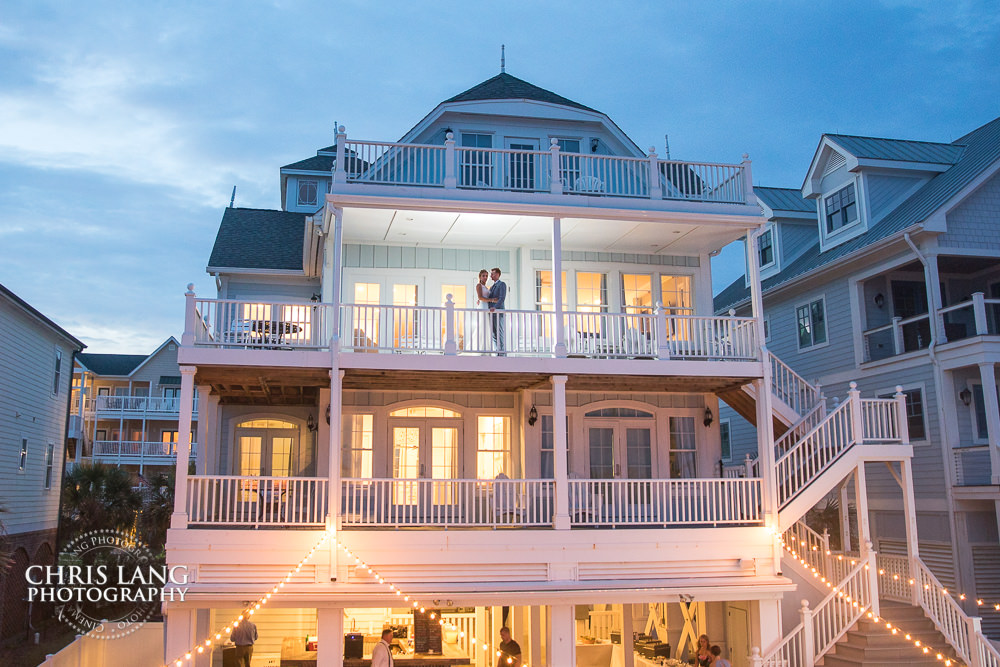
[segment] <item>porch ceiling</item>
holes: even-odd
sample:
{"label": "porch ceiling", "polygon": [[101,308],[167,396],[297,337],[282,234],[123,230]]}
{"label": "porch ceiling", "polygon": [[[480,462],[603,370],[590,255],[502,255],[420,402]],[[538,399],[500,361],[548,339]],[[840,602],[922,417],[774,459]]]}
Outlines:
{"label": "porch ceiling", "polygon": [[[422,246],[550,247],[552,217],[527,216],[512,214],[445,211],[429,211],[386,208],[345,208],[343,237],[346,242],[363,243],[391,243]],[[642,220],[643,214],[638,211],[634,220],[610,220],[562,217],[562,243],[564,249],[649,254],[683,254],[696,255],[723,246],[746,233],[730,225],[711,225],[702,220],[698,222],[670,222],[659,220]]]}
{"label": "porch ceiling", "polygon": [[[307,369],[259,367],[221,367],[199,366],[195,380],[197,385],[209,385],[223,404],[280,405],[316,405],[319,388],[329,387],[329,370],[317,368]],[[550,387],[550,374],[540,373],[431,371],[425,370],[389,370],[349,368],[344,371],[343,389],[356,390],[399,390],[487,392],[512,392],[525,389],[542,389]],[[579,391],[717,393],[749,383],[753,377],[708,377],[663,375],[568,374],[567,389]]]}

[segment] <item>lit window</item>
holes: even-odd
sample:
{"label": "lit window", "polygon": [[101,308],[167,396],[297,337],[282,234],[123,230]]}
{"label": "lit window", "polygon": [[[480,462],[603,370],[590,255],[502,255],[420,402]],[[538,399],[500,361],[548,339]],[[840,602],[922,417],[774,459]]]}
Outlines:
{"label": "lit window", "polygon": [[[551,271],[541,271],[536,271],[535,292],[535,304],[536,310],[543,311],[554,311],[554,296]],[[566,275],[565,270],[561,274],[561,292],[563,307],[565,310],[567,304]]]}
{"label": "lit window", "polygon": [[509,418],[502,416],[478,416],[477,479],[495,479],[501,472],[510,477],[508,468],[509,456]]}
{"label": "lit window", "polygon": [[827,334],[825,324],[825,308],[823,299],[819,299],[796,308],[796,313],[799,349],[803,349],[827,342]]}
{"label": "lit window", "polygon": [[603,273],[583,272],[577,272],[576,276],[577,290],[577,310],[581,312],[606,312],[608,304],[607,289],[607,275]]}
{"label": "lit window", "polygon": [[54,464],[54,444],[47,444],[45,463],[45,472],[44,489],[50,489],[51,487],[52,476]]}
{"label": "lit window", "polygon": [[415,406],[398,409],[390,413],[389,417],[433,417],[456,418],[461,417],[461,413],[444,408],[432,406]]}
{"label": "lit window", "polygon": [[347,478],[371,478],[373,467],[373,415],[369,414],[350,415],[350,438],[345,440],[342,461],[342,475]]}
{"label": "lit window", "polygon": [[692,276],[660,275],[661,303],[669,314],[693,314],[692,281]]}
{"label": "lit window", "polygon": [[310,205],[317,205],[317,200],[318,182],[315,180],[298,180],[298,197],[297,204],[301,206]]}
{"label": "lit window", "polygon": [[670,417],[670,448],[669,457],[671,478],[696,478],[696,450],[695,421],[693,417]]}
{"label": "lit window", "polygon": [[626,313],[633,314],[647,314],[652,313],[653,301],[651,276],[646,274],[622,274],[622,302]]}
{"label": "lit window", "polygon": [[768,229],[758,238],[759,265],[761,269],[769,266],[774,263],[775,259],[774,254],[773,233],[773,229]]}
{"label": "lit window", "polygon": [[858,217],[854,185],[851,184],[825,199],[826,233],[832,233],[857,221]]}

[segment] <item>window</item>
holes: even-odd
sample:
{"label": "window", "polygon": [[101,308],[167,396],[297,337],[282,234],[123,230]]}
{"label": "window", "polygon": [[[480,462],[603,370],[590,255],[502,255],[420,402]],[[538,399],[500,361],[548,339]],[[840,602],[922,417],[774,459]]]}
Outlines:
{"label": "window", "polygon": [[577,272],[576,276],[577,310],[581,312],[606,312],[608,304],[607,291],[607,275],[603,273]]}
{"label": "window", "polygon": [[417,406],[398,409],[390,413],[389,417],[420,417],[457,418],[462,417],[460,413],[444,408],[432,406]]}
{"label": "window", "polygon": [[[908,431],[910,440],[926,440],[926,430],[924,418],[924,410],[922,398],[922,390],[918,388],[902,390],[905,398]],[[884,394],[879,396],[879,398],[894,398],[895,392]]]}
{"label": "window", "polygon": [[493,479],[502,472],[510,476],[508,468],[509,456],[509,418],[504,416],[479,416],[477,420],[478,424],[477,465],[477,479]]}
{"label": "window", "polygon": [[763,323],[764,335],[765,342],[769,342],[771,337],[770,330],[770,315],[765,315],[763,319]]}
{"label": "window", "polygon": [[177,399],[180,395],[180,387],[164,387],[162,391],[164,398],[172,398]]}
{"label": "window", "polygon": [[825,199],[825,209],[826,229],[827,233],[832,233],[853,223],[858,220],[858,214],[855,193],[855,186],[851,184]]}
{"label": "window", "polygon": [[764,268],[769,266],[775,262],[774,247],[773,228],[770,228],[758,238],[759,267]]}
{"label": "window", "polygon": [[[551,271],[536,271],[535,292],[535,304],[536,310],[545,311],[554,311],[554,296]],[[567,297],[566,274],[564,270],[561,274],[561,292],[563,307],[565,310],[567,303]]]}
{"label": "window", "polygon": [[51,443],[47,445],[45,460],[45,468],[44,489],[50,489],[51,487],[52,476],[54,464],[54,444]]}
{"label": "window", "polygon": [[58,395],[60,390],[61,369],[62,357],[62,350],[56,347],[55,352],[54,381],[53,384],[53,393]]}
{"label": "window", "polygon": [[298,193],[297,204],[300,206],[313,205],[317,205],[317,199],[318,181],[314,180],[298,180]]}
{"label": "window", "polygon": [[661,299],[662,304],[669,314],[693,314],[692,281],[692,276],[660,275]]}
{"label": "window", "polygon": [[[492,152],[483,150],[465,150],[459,149],[460,185],[475,187],[490,187],[492,183]],[[462,149],[485,149],[492,148],[492,134],[462,133],[461,142]]]}
{"label": "window", "polygon": [[622,303],[627,314],[647,314],[652,313],[653,301],[651,276],[647,274],[622,274]]}
{"label": "window", "polygon": [[[554,479],[554,417],[551,415],[541,415],[541,444],[540,477],[543,479]],[[567,470],[571,470],[569,459],[569,450],[567,447]],[[567,434],[569,429],[568,418],[567,416]]]}
{"label": "window", "polygon": [[731,437],[730,420],[726,419],[727,420],[720,420],[721,455],[721,459],[728,461],[732,460],[732,444]]}
{"label": "window", "polygon": [[[976,434],[976,440],[984,442],[988,441],[987,411],[985,401],[985,397],[982,385],[979,383],[971,385],[973,396],[973,403]],[[998,395],[1000,395],[1000,389],[998,389]]]}
{"label": "window", "polygon": [[581,175],[580,140],[576,139],[558,139],[558,143],[560,150],[560,170],[564,188],[567,192],[574,190],[577,181]]}
{"label": "window", "polygon": [[696,453],[695,422],[694,417],[670,417],[670,478],[694,478],[696,474]]}
{"label": "window", "polygon": [[825,306],[823,298],[796,307],[796,314],[798,333],[798,349],[803,349],[828,342],[825,324]]}
{"label": "window", "polygon": [[95,432],[95,441],[107,441],[107,431],[104,429],[97,429]]}
{"label": "window", "polygon": [[359,414],[349,416],[350,437],[344,441],[344,449],[342,457],[342,475],[346,478],[371,478],[373,474],[373,414]]}
{"label": "window", "polygon": [[585,417],[625,418],[640,418],[653,419],[653,414],[632,408],[625,408],[613,407],[611,408],[603,408],[585,413]]}
{"label": "window", "polygon": [[28,442],[28,438],[21,438],[21,447],[19,459],[19,471],[24,472],[26,468],[27,456]]}

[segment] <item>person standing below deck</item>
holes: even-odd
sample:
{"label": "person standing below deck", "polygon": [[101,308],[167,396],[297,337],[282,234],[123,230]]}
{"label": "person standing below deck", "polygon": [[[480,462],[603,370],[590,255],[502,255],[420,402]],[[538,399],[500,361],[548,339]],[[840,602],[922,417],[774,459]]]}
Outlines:
{"label": "person standing below deck", "polygon": [[711,667],[732,667],[730,661],[727,660],[721,657],[721,648],[717,644],[710,647],[710,653],[712,657]]}
{"label": "person standing below deck", "polygon": [[391,650],[391,645],[393,638],[393,630],[390,628],[385,628],[382,632],[380,641],[375,646],[372,652],[372,656],[371,667],[392,667],[393,661]]}
{"label": "person standing below deck", "polygon": [[505,337],[505,300],[507,293],[507,285],[501,279],[501,269],[494,267],[491,271],[490,276],[494,282],[489,291],[487,301],[490,305],[492,335],[497,356],[506,356]]}
{"label": "person standing below deck", "polygon": [[250,667],[253,653],[253,647],[258,637],[257,629],[255,625],[248,617],[241,621],[232,631],[230,638],[236,646],[236,664],[240,667]]}
{"label": "person standing below deck", "polygon": [[522,663],[521,654],[521,649],[518,643],[511,638],[511,630],[506,626],[501,628],[500,632],[501,642],[498,648],[499,656],[498,655],[497,667],[521,667]]}

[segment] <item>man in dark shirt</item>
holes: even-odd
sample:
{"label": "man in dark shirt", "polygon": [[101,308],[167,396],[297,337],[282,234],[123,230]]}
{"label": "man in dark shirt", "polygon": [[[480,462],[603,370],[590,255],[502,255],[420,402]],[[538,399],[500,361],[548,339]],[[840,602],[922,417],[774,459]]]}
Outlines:
{"label": "man in dark shirt", "polygon": [[500,631],[501,642],[498,648],[500,655],[497,662],[497,667],[521,667],[522,663],[521,654],[521,649],[518,643],[511,638],[511,630],[507,627],[503,627]]}
{"label": "man in dark shirt", "polygon": [[258,637],[257,629],[254,623],[247,616],[232,632],[230,638],[236,646],[236,659],[238,667],[250,667],[253,653],[253,646]]}

